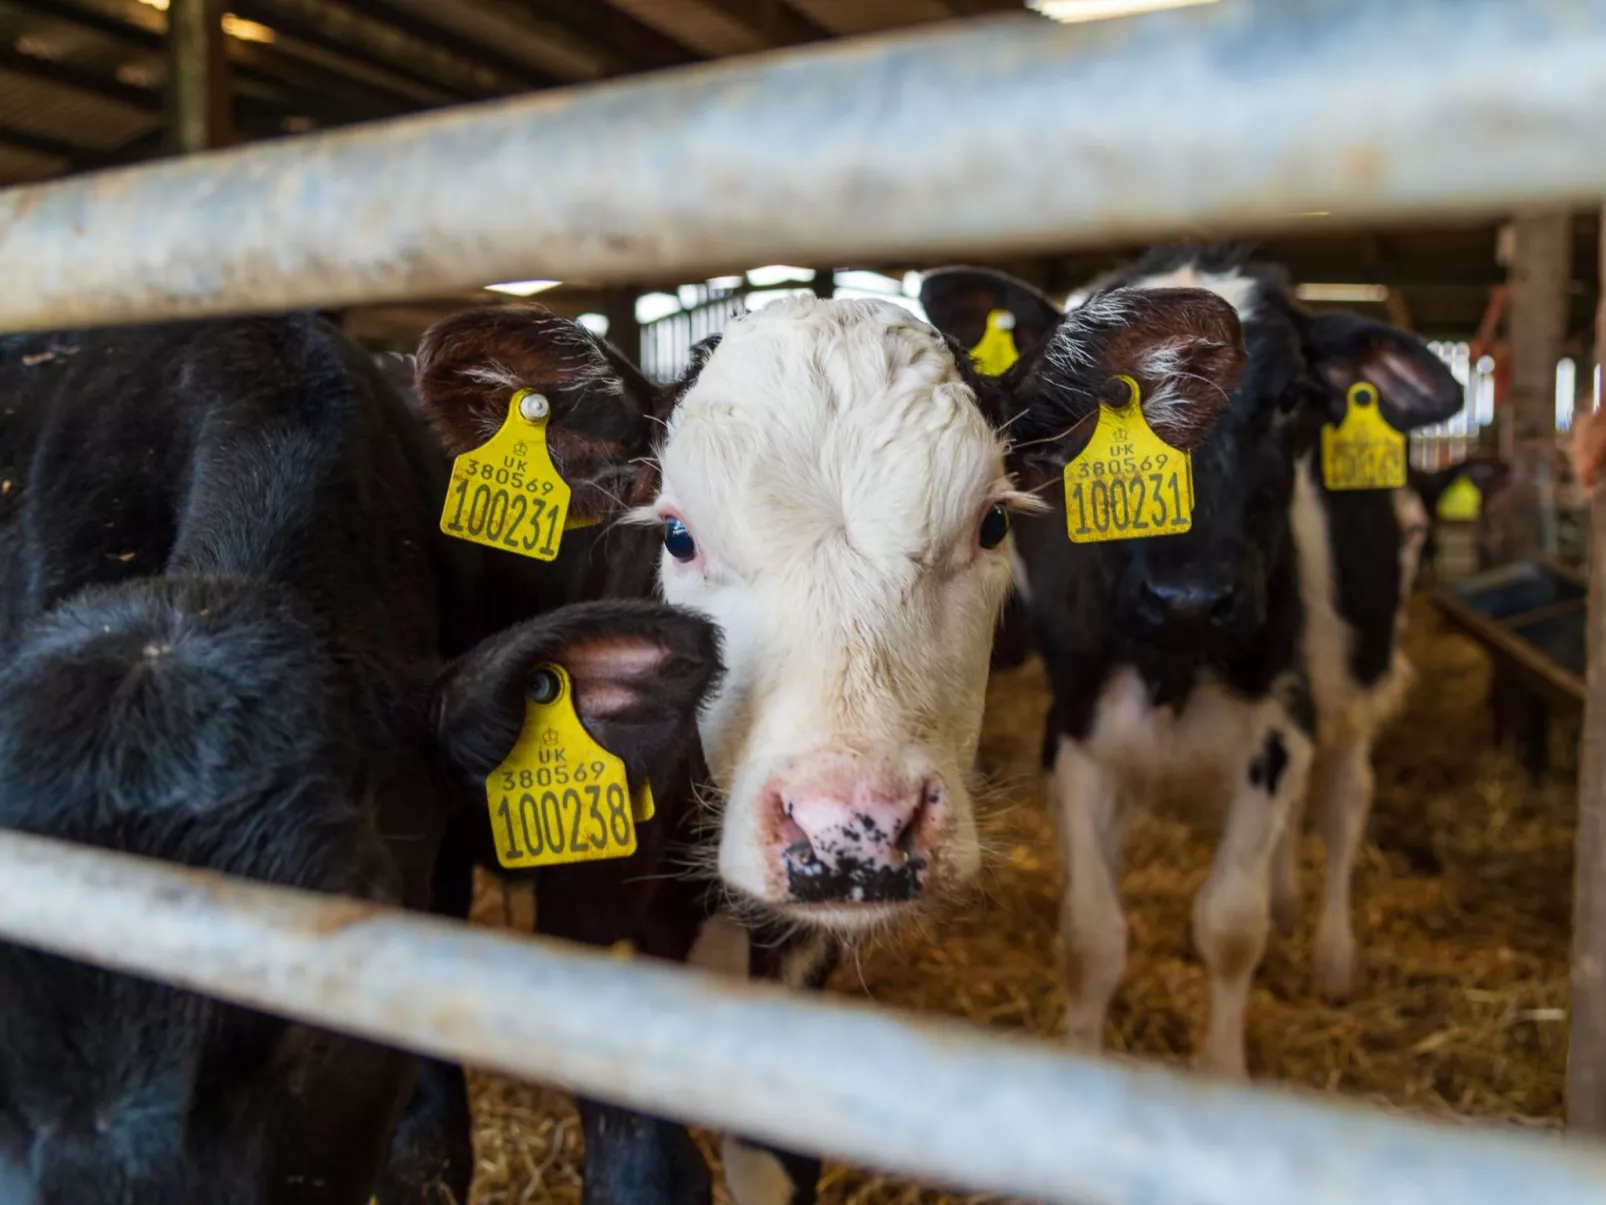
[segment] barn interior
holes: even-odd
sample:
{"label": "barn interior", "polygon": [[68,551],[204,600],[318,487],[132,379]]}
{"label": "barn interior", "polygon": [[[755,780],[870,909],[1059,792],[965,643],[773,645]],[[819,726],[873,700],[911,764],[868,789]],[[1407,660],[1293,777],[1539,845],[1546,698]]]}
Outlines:
{"label": "barn interior", "polygon": [[[1450,519],[1412,605],[1407,647],[1418,677],[1407,708],[1377,749],[1378,796],[1354,887],[1363,979],[1349,1002],[1323,1002],[1307,980],[1321,841],[1304,838],[1306,913],[1297,933],[1273,940],[1250,1007],[1250,1064],[1255,1077],[1441,1118],[1558,1127],[1564,1111],[1579,718],[1585,693],[1582,634],[1587,502],[1569,478],[1565,453],[1573,413],[1598,399],[1595,339],[1601,256],[1599,212],[1554,212],[1401,227],[1363,226],[1327,210],[1294,215],[1276,230],[1188,230],[1188,237],[1241,239],[1286,269],[1309,306],[1363,311],[1429,339],[1467,384],[1467,410],[1412,441],[1413,464],[1438,469],[1476,452],[1497,454],[1529,470],[1530,533],[1480,561],[1481,516]],[[233,0],[215,28],[179,29],[189,0],[0,0],[0,187],[323,130],[743,56],[782,55],[825,41],[906,33],[951,22],[1115,19],[1166,0],[334,0]],[[1047,1036],[1060,1029],[1057,853],[1037,765],[1046,688],[1036,663],[994,677],[983,744],[989,861],[981,887],[906,939],[874,946],[838,974],[831,989],[877,1002]],[[886,296],[917,309],[918,273],[939,265],[891,260],[827,265],[730,264],[725,275],[694,281],[487,281],[484,290],[341,310],[343,329],[374,351],[410,351],[429,322],[466,306],[537,302],[586,323],[657,378],[673,378],[695,339],[787,290]],[[1132,926],[1132,957],[1112,1015],[1111,1040],[1117,1055],[1185,1065],[1205,1015],[1207,977],[1189,941],[1189,905],[1209,866],[1214,819],[1164,807],[1141,816],[1130,831],[1123,893]],[[579,1200],[579,1125],[561,1092],[477,1076],[478,1205]],[[1517,560],[1555,568],[1578,588],[1535,604],[1574,625],[1550,643],[1521,639],[1507,616],[1490,616],[1454,584]],[[944,263],[988,263],[1060,297],[1144,250],[1141,246],[1043,246],[1004,260],[954,247]],[[859,1168],[833,1166],[821,1191],[824,1202],[939,1202],[958,1198]],[[528,926],[530,902],[484,880],[477,920]],[[1499,726],[1491,704],[1518,701]]]}

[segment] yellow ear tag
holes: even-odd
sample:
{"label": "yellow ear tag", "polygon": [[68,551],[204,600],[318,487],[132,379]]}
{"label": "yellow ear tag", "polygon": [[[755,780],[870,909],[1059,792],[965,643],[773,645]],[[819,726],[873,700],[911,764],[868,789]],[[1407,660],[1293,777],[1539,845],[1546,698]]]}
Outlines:
{"label": "yellow ear tag", "polygon": [[1015,316],[1007,310],[995,309],[988,314],[983,338],[969,352],[979,372],[989,375],[1001,375],[1018,360],[1019,356],[1012,333],[1016,323]]}
{"label": "yellow ear tag", "polygon": [[1407,477],[1405,436],[1390,426],[1380,412],[1377,388],[1362,380],[1348,389],[1346,414],[1340,425],[1325,424],[1321,433],[1322,480],[1329,490],[1366,490],[1399,488],[1406,484]]}
{"label": "yellow ear tag", "polygon": [[1452,521],[1475,521],[1480,517],[1482,494],[1474,482],[1463,473],[1456,478],[1441,494],[1436,507],[1437,518]]}
{"label": "yellow ear tag", "polygon": [[1194,501],[1190,453],[1172,448],[1155,434],[1143,414],[1139,386],[1130,376],[1113,378],[1127,386],[1128,401],[1117,408],[1100,402],[1097,424],[1088,444],[1064,469],[1068,534],[1073,544],[1147,538],[1189,532]]}
{"label": "yellow ear tag", "polygon": [[537,673],[535,690],[527,700],[524,725],[512,752],[486,779],[486,794],[499,862],[504,868],[516,869],[626,857],[637,851],[636,821],[623,760],[600,746],[585,729],[575,710],[570,677],[560,665],[543,665]]}
{"label": "yellow ear tag", "polygon": [[563,531],[596,523],[598,519],[569,518],[571,489],[557,472],[547,448],[547,424],[550,408],[545,396],[525,389],[513,393],[505,422],[487,443],[454,459],[451,481],[440,519],[440,529],[449,536],[548,562],[557,556]]}

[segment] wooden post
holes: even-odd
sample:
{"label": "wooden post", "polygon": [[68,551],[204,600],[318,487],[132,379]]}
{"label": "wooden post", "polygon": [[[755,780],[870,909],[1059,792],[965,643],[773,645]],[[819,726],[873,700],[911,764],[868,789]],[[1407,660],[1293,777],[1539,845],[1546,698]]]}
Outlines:
{"label": "wooden post", "polygon": [[[1591,498],[1588,546],[1589,596],[1587,618],[1588,658],[1586,701],[1581,740],[1577,835],[1575,840],[1574,925],[1571,977],[1570,1039],[1567,1068],[1566,1112],[1569,1128],[1598,1137],[1606,1136],[1606,485],[1597,485]],[[1604,291],[1596,316],[1597,357],[1606,355],[1606,295]],[[1606,243],[1602,243],[1602,279],[1606,281]]]}
{"label": "wooden post", "polygon": [[1554,551],[1554,518],[1551,461],[1555,445],[1554,399],[1556,365],[1562,353],[1565,338],[1571,270],[1571,216],[1566,213],[1525,214],[1516,218],[1510,268],[1511,396],[1502,431],[1502,447],[1512,466],[1511,483],[1516,556],[1524,558]]}
{"label": "wooden post", "polygon": [[639,367],[642,361],[641,328],[636,316],[637,290],[629,288],[610,291],[601,312],[608,318],[607,340],[633,364]]}
{"label": "wooden post", "polygon": [[169,0],[167,40],[169,130],[172,150],[186,154],[230,143],[230,93],[222,18],[223,0]]}
{"label": "wooden post", "polygon": [[819,268],[814,271],[811,287],[816,297],[824,299],[833,297],[835,292],[835,270],[831,268]]}

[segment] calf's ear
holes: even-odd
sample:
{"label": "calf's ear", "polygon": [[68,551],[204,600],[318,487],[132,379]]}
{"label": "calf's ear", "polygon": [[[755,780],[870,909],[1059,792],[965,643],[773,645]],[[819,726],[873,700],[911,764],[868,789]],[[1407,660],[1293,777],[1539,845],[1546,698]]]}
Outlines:
{"label": "calf's ear", "polygon": [[1008,333],[1018,357],[1029,357],[1055,329],[1061,318],[1061,310],[1051,299],[1029,284],[1007,274],[989,269],[957,266],[932,270],[923,276],[918,300],[932,325],[973,354],[987,335],[991,315],[1008,314]]}
{"label": "calf's ear", "polygon": [[1015,464],[1030,479],[1058,471],[1084,447],[1092,433],[1100,399],[1121,405],[1126,396],[1114,377],[1130,377],[1139,386],[1144,416],[1157,435],[1173,447],[1189,451],[1203,443],[1225,412],[1248,359],[1237,313],[1229,303],[1206,289],[1115,289],[1096,294],[1065,316],[1036,352],[1016,366],[1002,384],[1010,391],[1004,422]]}
{"label": "calf's ear", "polygon": [[1314,315],[1306,321],[1305,338],[1306,354],[1320,382],[1334,392],[1334,414],[1340,419],[1349,387],[1364,380],[1376,387],[1383,417],[1398,431],[1408,431],[1449,419],[1465,405],[1465,391],[1446,365],[1417,337],[1390,325],[1346,312],[1330,312]]}
{"label": "calf's ear", "polygon": [[706,619],[681,609],[644,601],[610,601],[569,605],[511,627],[487,639],[449,665],[436,682],[432,713],[438,745],[451,762],[476,777],[485,777],[510,754],[524,723],[526,695],[541,664],[556,663],[569,672],[578,716],[597,743],[623,759],[632,780],[691,747],[699,710],[722,672],[717,629]]}
{"label": "calf's ear", "polygon": [[415,359],[415,388],[423,412],[449,456],[459,455],[485,443],[505,422],[513,395],[524,389],[545,395],[550,405],[546,439],[554,464],[573,492],[573,508],[582,515],[609,516],[644,500],[630,497],[641,475],[640,461],[651,454],[652,420],[662,392],[612,347],[578,324],[534,304],[479,307],[455,314],[432,325],[424,332]]}

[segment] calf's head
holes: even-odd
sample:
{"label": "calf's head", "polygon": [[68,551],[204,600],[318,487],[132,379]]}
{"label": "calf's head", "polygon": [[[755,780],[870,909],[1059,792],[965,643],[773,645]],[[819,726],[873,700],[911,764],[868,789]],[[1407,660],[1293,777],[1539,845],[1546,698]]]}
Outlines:
{"label": "calf's head", "polygon": [[[1000,382],[1025,420],[1011,428],[1021,472],[1029,484],[1050,483],[1088,442],[1091,420],[1067,433],[1049,430],[1029,417],[1047,412],[1043,398],[1085,396],[1102,370],[1057,350],[1063,340],[1087,342],[1094,330],[1118,328],[1133,298],[1205,289],[1231,306],[1242,326],[1241,346],[1219,334],[1177,349],[1165,377],[1143,393],[1150,424],[1163,441],[1191,453],[1195,497],[1190,531],[1156,538],[1071,545],[1060,528],[1069,604],[1085,632],[1117,634],[1127,645],[1220,654],[1252,645],[1267,619],[1269,596],[1293,582],[1289,525],[1297,466],[1315,445],[1322,424],[1343,419],[1348,387],[1364,379],[1377,387],[1384,418],[1402,432],[1450,416],[1461,404],[1460,387],[1420,340],[1397,329],[1347,313],[1314,314],[1299,306],[1278,269],[1246,262],[1236,248],[1160,247],[1139,263],[1110,273],[1072,299],[1062,327],[1046,298],[997,274],[962,268],[932,274],[922,298],[935,322],[963,339],[975,325],[974,314],[992,308],[1014,308],[1016,329],[1029,332],[1021,359]],[[1202,390],[1205,379],[1221,386],[1194,406],[1175,406],[1172,399]],[[1212,410],[1220,421],[1203,425],[1198,418]],[[1069,419],[1079,416],[1073,405],[1060,407]],[[1050,488],[1049,495],[1064,504],[1063,492]]]}
{"label": "calf's head", "polygon": [[[1010,512],[1033,505],[1008,476],[994,393],[933,329],[885,302],[800,298],[746,316],[698,348],[683,380],[657,388],[583,329],[531,306],[459,314],[428,331],[419,352],[419,390],[426,412],[454,454],[481,443],[502,420],[514,390],[538,390],[550,401],[549,443],[580,504],[658,533],[656,588],[667,599],[713,618],[723,635],[728,672],[700,717],[700,735],[715,784],[724,800],[717,860],[721,877],[737,898],[845,930],[874,923],[977,868],[979,853],[967,775],[978,742],[991,641],[1010,580]],[[1142,371],[1154,345],[1168,346],[1179,303],[1170,296],[1141,305],[1124,344],[1110,354],[1123,371]],[[1191,302],[1232,323],[1227,306],[1195,292]],[[609,540],[604,554],[617,561],[631,555],[627,542]]]}

